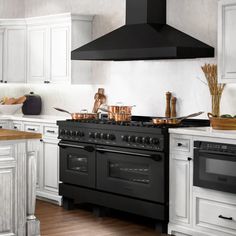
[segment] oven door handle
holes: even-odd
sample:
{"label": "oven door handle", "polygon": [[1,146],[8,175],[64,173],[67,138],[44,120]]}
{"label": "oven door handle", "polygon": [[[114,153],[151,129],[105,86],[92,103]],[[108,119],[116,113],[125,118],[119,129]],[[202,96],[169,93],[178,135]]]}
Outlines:
{"label": "oven door handle", "polygon": [[109,149],[102,148],[98,148],[95,150],[101,153],[110,152],[108,153],[113,153],[122,154],[136,156],[150,158],[154,160],[155,161],[160,161],[162,160],[162,156],[157,154],[156,155],[154,154],[152,155],[140,153],[132,152],[121,151]]}
{"label": "oven door handle", "polygon": [[58,145],[59,147],[64,148],[70,147],[72,148],[76,148],[83,149],[89,152],[91,152],[95,151],[95,148],[92,146],[84,146],[72,144],[64,143],[60,142]]}

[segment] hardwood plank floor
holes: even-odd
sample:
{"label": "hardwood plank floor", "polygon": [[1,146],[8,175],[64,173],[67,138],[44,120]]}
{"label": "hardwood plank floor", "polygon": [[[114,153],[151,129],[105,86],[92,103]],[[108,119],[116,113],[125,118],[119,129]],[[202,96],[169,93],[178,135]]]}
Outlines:
{"label": "hardwood plank floor", "polygon": [[78,209],[70,211],[67,211],[60,207],[56,205],[38,200],[36,207],[36,217],[40,220],[41,224],[41,235],[44,236],[160,236],[165,234],[160,234],[156,232],[152,228],[145,224],[141,224],[138,222],[124,218],[111,216],[107,217],[96,217],[92,212],[82,209]]}

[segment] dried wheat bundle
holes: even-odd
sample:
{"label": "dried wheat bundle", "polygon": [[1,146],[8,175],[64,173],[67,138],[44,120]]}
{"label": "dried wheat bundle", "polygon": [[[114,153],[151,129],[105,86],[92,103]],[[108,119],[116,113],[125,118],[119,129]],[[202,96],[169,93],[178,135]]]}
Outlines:
{"label": "dried wheat bundle", "polygon": [[213,65],[207,64],[205,64],[205,65],[201,67],[205,75],[208,85],[211,95],[222,95],[223,91],[225,87],[225,84],[220,84],[218,83],[217,74],[217,65],[211,64]]}

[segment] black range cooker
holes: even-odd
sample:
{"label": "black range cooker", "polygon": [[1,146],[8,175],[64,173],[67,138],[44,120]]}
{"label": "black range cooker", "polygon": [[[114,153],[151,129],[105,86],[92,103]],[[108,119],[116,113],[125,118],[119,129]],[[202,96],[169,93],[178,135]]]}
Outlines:
{"label": "black range cooker", "polygon": [[[75,203],[91,203],[106,207],[120,210],[155,219],[162,223],[163,231],[166,231],[168,221],[169,183],[169,143],[168,126],[154,126],[150,121],[151,117],[132,117],[132,122],[123,122],[117,123],[106,119],[77,121],[69,120],[56,122],[59,127],[60,167],[60,177],[59,194],[63,196],[63,204],[65,208],[69,208]],[[203,120],[187,120],[180,126],[208,126],[210,122]]]}

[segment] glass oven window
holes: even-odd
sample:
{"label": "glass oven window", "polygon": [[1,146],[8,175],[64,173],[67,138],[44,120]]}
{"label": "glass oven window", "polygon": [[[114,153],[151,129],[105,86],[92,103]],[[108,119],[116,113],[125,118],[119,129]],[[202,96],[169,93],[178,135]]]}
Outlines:
{"label": "glass oven window", "polygon": [[148,164],[133,163],[129,162],[114,161],[110,161],[109,164],[109,177],[115,178],[127,181],[140,183],[145,184],[149,184],[150,182],[150,168]]}
{"label": "glass oven window", "polygon": [[210,174],[215,174],[229,176],[236,177],[236,162],[231,161],[227,160],[223,160],[208,158],[206,158],[206,172]]}
{"label": "glass oven window", "polygon": [[87,173],[88,171],[88,160],[87,156],[83,155],[79,154],[81,155],[75,154],[68,154],[67,157],[67,166],[68,170],[70,170],[80,172]]}

